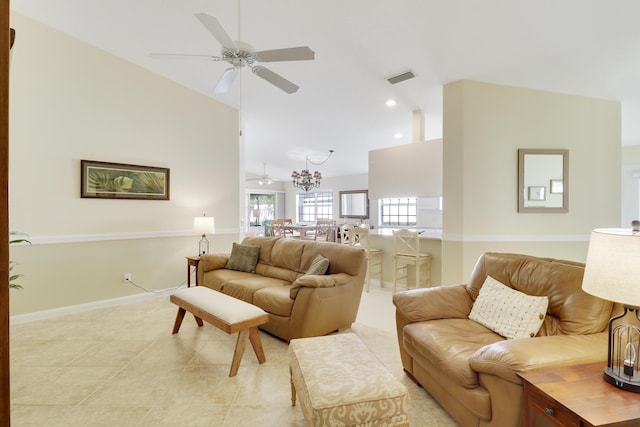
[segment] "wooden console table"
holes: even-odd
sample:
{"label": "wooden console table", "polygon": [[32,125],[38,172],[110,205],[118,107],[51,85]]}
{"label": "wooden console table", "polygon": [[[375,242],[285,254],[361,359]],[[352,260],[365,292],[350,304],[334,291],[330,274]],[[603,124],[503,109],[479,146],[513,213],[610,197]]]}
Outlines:
{"label": "wooden console table", "polygon": [[584,427],[627,427],[640,425],[640,394],[631,392],[614,387],[603,379],[603,372],[606,362],[592,364],[571,366],[549,369],[542,369],[518,374],[524,381],[524,427],[534,427],[537,419],[559,426]]}

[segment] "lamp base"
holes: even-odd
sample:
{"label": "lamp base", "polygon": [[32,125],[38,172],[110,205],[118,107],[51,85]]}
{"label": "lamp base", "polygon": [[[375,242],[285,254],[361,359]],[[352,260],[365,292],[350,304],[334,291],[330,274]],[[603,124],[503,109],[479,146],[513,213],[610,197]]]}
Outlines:
{"label": "lamp base", "polygon": [[640,372],[637,372],[636,378],[630,378],[629,376],[619,373],[622,369],[619,367],[608,367],[610,366],[604,368],[604,380],[618,388],[636,393],[640,393]]}
{"label": "lamp base", "polygon": [[199,254],[197,255],[203,255],[208,254],[209,250],[209,243],[208,238],[207,240],[205,236],[203,233],[202,238],[199,242]]}

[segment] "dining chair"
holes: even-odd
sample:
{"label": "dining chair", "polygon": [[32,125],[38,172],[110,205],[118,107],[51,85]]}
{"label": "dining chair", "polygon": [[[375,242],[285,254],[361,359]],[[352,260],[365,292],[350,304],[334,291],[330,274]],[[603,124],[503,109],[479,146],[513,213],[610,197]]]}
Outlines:
{"label": "dining chair", "polygon": [[278,220],[273,220],[271,224],[271,235],[274,237],[286,237],[284,224],[284,220],[280,219],[276,219]]}
{"label": "dining chair", "polygon": [[333,230],[333,220],[330,219],[318,218],[316,222],[315,240],[319,240],[330,241],[330,234]]}
{"label": "dining chair", "polygon": [[325,218],[318,218],[314,227],[310,230],[306,231],[305,236],[306,239],[314,240],[329,241],[330,239],[330,234],[333,230],[333,220]]}
{"label": "dining chair", "polygon": [[291,219],[283,219],[283,229],[284,237],[294,237],[294,231],[293,229],[288,227],[293,225],[293,220]]}
{"label": "dining chair", "polygon": [[359,246],[365,249],[367,257],[367,271],[365,279],[367,285],[366,289],[369,293],[370,289],[371,273],[376,274],[379,278],[380,287],[382,288],[383,284],[382,268],[383,254],[383,250],[371,248],[370,239],[370,229],[356,226],[350,226],[349,231],[348,244],[354,246]]}
{"label": "dining chair", "polygon": [[[420,253],[420,245],[419,232],[406,229],[402,229],[393,232],[394,242],[393,271],[393,293],[397,291],[397,286],[400,280],[405,279],[406,290],[410,288],[409,281],[409,266],[413,264],[415,271],[415,286],[420,287],[422,286],[427,287],[431,285],[431,265],[432,257],[429,253]],[[425,266],[425,275],[421,274],[422,266]]]}

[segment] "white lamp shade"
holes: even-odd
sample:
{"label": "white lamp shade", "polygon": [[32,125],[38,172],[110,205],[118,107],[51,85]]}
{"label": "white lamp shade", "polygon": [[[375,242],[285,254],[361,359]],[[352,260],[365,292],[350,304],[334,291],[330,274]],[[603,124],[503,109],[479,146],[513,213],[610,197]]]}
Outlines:
{"label": "white lamp shade", "polygon": [[640,307],[640,233],[634,233],[628,229],[595,229],[591,234],[582,288],[586,292],[597,297],[622,304],[628,307]]}
{"label": "white lamp shade", "polygon": [[200,216],[202,217],[195,217],[193,224],[193,232],[196,234],[211,234],[215,233],[215,227],[214,218],[212,217]]}

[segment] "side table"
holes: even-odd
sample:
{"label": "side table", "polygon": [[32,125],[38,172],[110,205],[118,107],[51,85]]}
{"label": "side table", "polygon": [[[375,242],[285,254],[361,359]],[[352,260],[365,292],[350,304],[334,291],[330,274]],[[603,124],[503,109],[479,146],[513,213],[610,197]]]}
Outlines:
{"label": "side table", "polygon": [[198,286],[198,279],[197,270],[200,259],[200,256],[188,256],[186,257],[187,261],[187,286],[190,287],[191,285],[191,268],[194,267],[195,269],[195,285]]}
{"label": "side table", "polygon": [[524,372],[517,374],[524,380],[524,403],[523,426],[534,427],[537,420],[546,425],[585,427],[606,427],[640,426],[640,394],[619,389],[603,380],[603,372],[606,362],[591,364],[570,366]]}

